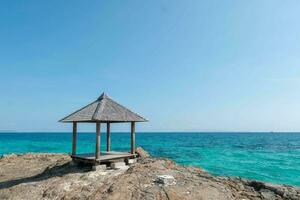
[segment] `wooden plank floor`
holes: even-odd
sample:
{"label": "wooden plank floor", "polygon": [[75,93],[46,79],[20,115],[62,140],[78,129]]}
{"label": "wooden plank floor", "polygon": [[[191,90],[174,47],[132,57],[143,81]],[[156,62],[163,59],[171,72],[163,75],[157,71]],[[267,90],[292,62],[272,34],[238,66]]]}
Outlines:
{"label": "wooden plank floor", "polygon": [[[119,152],[113,151],[107,152],[105,151],[100,153],[100,159],[96,160],[99,162],[103,161],[107,161],[117,159],[128,158],[133,156],[135,155],[130,153],[124,152]],[[90,162],[96,161],[95,158],[95,153],[88,153],[84,154],[80,154],[72,155],[71,157],[76,160],[80,160]]]}

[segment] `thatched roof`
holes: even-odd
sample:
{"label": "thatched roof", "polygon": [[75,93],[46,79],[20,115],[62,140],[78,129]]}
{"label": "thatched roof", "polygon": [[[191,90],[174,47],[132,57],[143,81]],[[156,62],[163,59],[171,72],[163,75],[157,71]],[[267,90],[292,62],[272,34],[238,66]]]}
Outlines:
{"label": "thatched roof", "polygon": [[147,121],[147,120],[135,113],[126,108],[113,100],[104,93],[97,99],[97,100],[91,103],[75,112],[60,120],[60,122],[93,122],[97,121],[104,122],[143,122]]}

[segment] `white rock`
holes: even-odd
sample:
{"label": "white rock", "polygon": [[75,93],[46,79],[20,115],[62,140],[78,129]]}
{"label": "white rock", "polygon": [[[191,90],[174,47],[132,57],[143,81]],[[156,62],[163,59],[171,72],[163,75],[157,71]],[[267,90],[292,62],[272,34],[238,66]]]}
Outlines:
{"label": "white rock", "polygon": [[175,178],[171,175],[158,175],[156,181],[158,183],[164,185],[171,185],[176,184]]}
{"label": "white rock", "polygon": [[96,171],[100,170],[98,171],[102,171],[106,170],[106,165],[94,165],[93,167],[92,165],[92,170]]}
{"label": "white rock", "polygon": [[129,159],[128,162],[128,164],[132,164],[137,162],[137,160],[135,159]]}
{"label": "white rock", "polygon": [[118,169],[126,167],[126,166],[125,162],[113,162],[115,163],[111,163],[110,166],[112,169]]}

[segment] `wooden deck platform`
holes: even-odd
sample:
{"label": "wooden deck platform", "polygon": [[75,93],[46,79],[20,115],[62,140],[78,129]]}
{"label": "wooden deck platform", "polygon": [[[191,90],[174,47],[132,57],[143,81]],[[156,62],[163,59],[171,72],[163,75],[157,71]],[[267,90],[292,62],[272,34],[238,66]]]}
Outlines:
{"label": "wooden deck platform", "polygon": [[95,160],[95,153],[91,153],[81,154],[71,155],[73,161],[78,162],[89,163],[94,164],[98,164],[102,163],[113,162],[114,160],[125,159],[123,160],[128,159],[136,156],[136,154],[132,154],[127,152],[123,152],[109,151],[110,152],[105,151],[100,153],[100,159]]}

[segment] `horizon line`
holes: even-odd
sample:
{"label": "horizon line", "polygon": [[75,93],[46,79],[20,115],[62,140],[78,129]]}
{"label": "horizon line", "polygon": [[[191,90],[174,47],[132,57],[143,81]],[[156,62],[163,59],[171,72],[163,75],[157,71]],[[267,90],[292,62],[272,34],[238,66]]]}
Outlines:
{"label": "horizon line", "polygon": [[[300,129],[299,131],[136,131],[136,133],[300,133]],[[0,129],[0,133],[72,133],[72,130],[68,131],[1,131]],[[130,131],[113,131],[110,133],[130,133]],[[90,131],[80,131],[77,133],[94,133],[96,132]],[[106,133],[106,131],[102,131],[102,133]]]}

